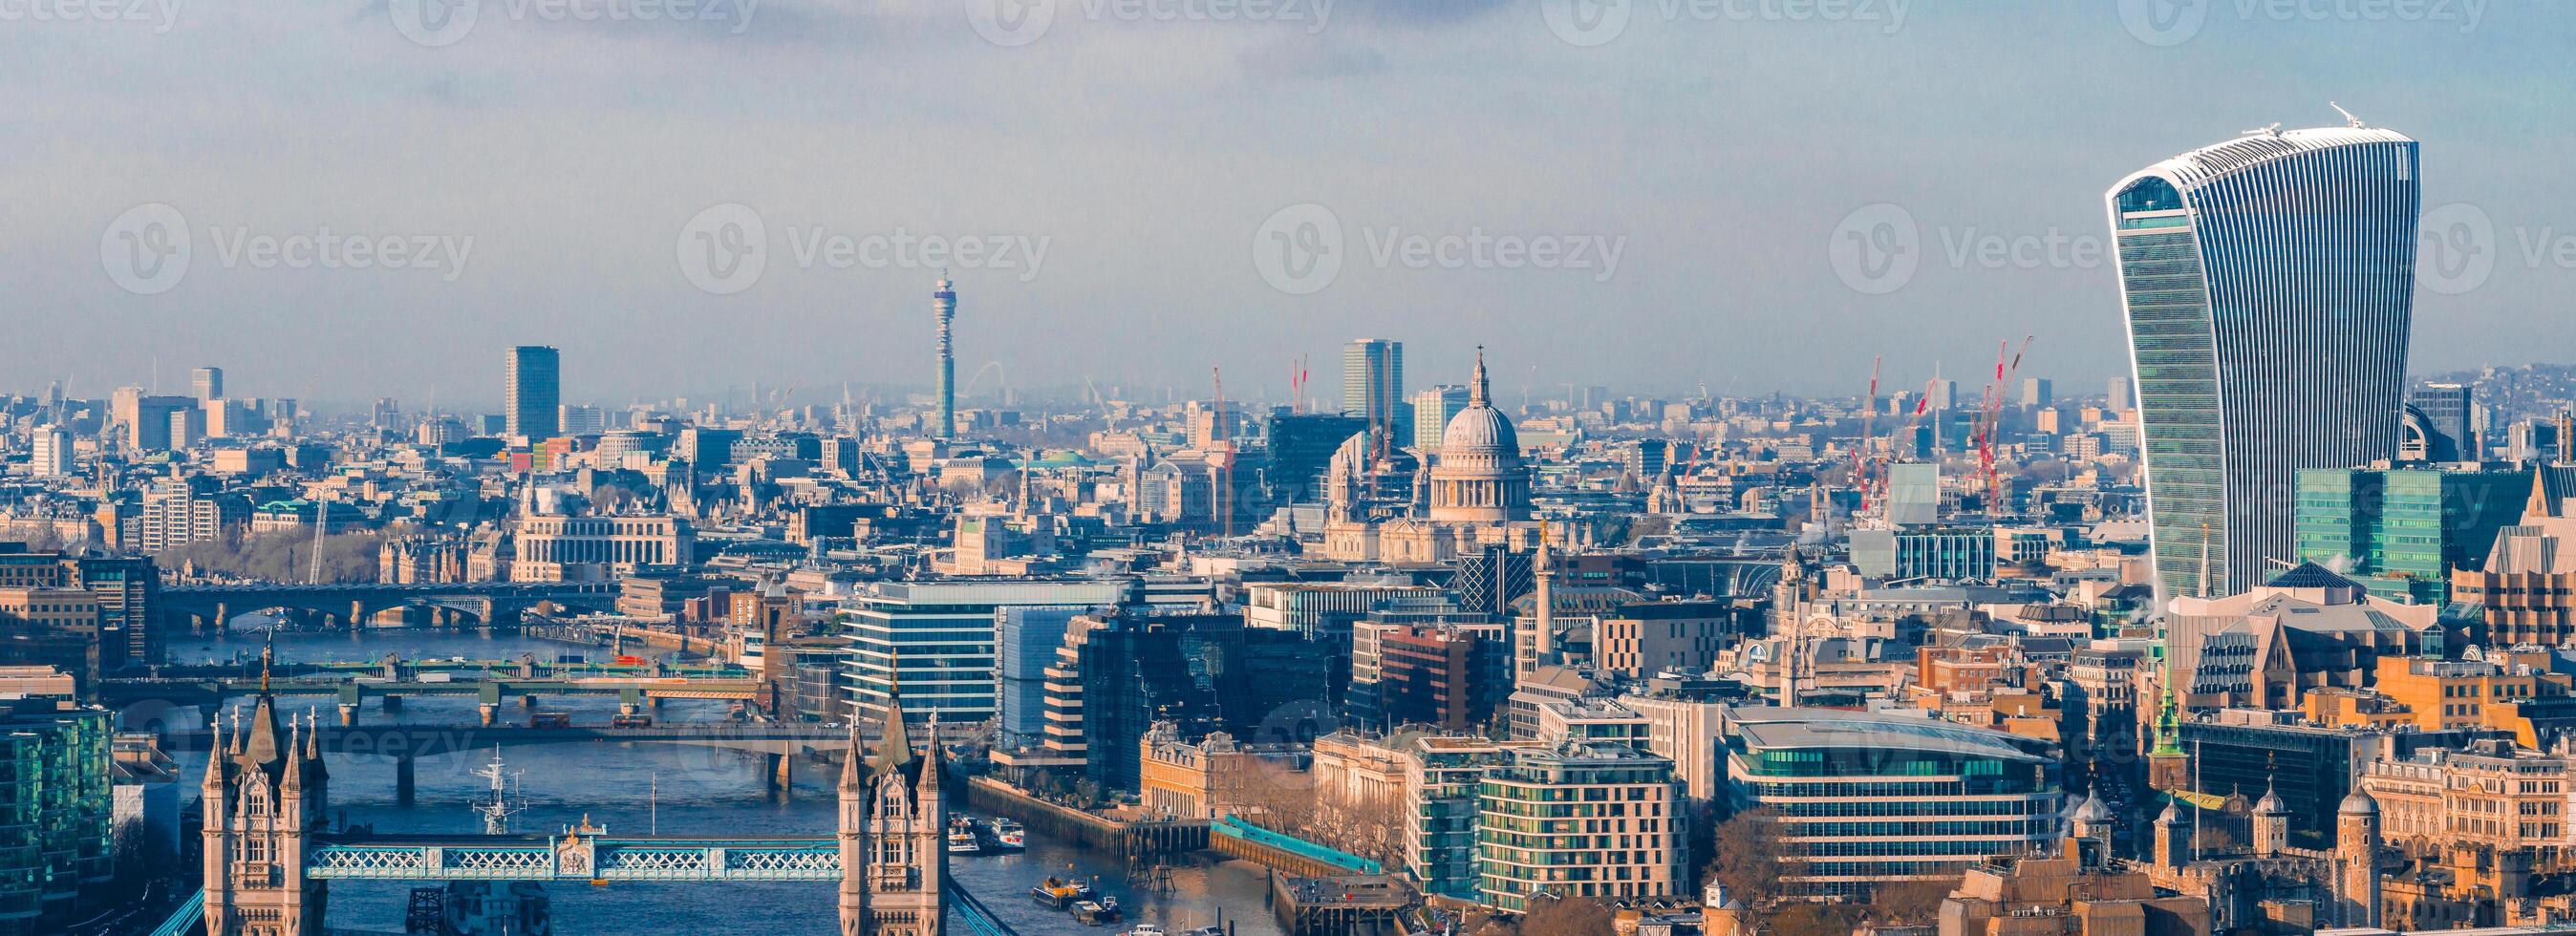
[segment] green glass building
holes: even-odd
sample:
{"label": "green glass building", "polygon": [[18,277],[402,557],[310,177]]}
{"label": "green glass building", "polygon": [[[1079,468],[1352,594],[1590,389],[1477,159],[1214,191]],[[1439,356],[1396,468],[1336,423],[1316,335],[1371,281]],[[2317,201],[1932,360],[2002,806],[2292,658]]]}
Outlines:
{"label": "green glass building", "polygon": [[2449,569],[2482,565],[2501,528],[2518,523],[2533,480],[2528,470],[2457,471],[2428,468],[2312,469],[2297,472],[2294,511],[2296,560],[2343,569],[2346,576],[2385,597],[2431,604],[2448,601]]}
{"label": "green glass building", "polygon": [[80,906],[81,889],[106,883],[112,877],[110,761],[110,722],[105,709],[72,707],[51,698],[0,701],[0,816],[0,936],[21,936],[64,931],[86,908]]}

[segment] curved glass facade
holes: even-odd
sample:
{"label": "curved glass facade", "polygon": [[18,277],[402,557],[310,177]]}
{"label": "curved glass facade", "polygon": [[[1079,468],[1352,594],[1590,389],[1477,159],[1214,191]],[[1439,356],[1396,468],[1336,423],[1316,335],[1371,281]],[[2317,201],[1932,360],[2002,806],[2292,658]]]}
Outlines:
{"label": "curved glass facade", "polygon": [[2419,198],[2416,141],[2382,129],[2332,128],[2254,134],[2167,160],[2122,180],[2107,196],[2137,385],[2159,597],[2201,594],[2205,550],[2208,596],[2238,593],[2263,581],[2271,559],[2293,561],[2295,475],[2302,468],[2351,468],[2394,456],[2411,314]]}
{"label": "curved glass facade", "polygon": [[1894,881],[1950,878],[1995,855],[2019,855],[2046,848],[2061,835],[2057,815],[2062,800],[2056,765],[2043,742],[1925,720],[1862,716],[1847,713],[1776,710],[1755,713],[1726,739],[1730,806],[1738,811],[1763,807],[1777,812],[1783,825],[1784,881],[1799,895],[1867,901],[1876,886]]}

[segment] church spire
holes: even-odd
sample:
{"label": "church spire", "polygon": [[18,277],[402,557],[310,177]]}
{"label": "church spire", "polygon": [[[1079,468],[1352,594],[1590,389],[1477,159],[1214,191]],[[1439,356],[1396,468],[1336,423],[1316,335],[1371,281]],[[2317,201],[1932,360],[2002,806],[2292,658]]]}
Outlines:
{"label": "church spire", "polygon": [[1483,353],[1483,345],[1478,345],[1469,406],[1488,406],[1490,393],[1488,376]]}

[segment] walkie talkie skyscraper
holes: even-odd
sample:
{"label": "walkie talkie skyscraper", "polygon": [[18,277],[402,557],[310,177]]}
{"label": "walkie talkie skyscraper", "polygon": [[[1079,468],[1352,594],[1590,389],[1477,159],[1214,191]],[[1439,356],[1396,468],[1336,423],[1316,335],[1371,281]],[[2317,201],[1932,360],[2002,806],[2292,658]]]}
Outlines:
{"label": "walkie talkie skyscraper", "polygon": [[2124,178],[2107,193],[2141,417],[2157,597],[2222,597],[2262,584],[2275,561],[2294,561],[2292,494],[2297,470],[2362,466],[2394,456],[2410,329],[2419,199],[2416,141],[2355,120],[2349,126],[2281,131],[2274,125],[2166,160]]}
{"label": "walkie talkie skyscraper", "polygon": [[952,332],[957,303],[956,293],[951,280],[943,278],[938,281],[934,297],[934,309],[938,323],[938,339],[937,411],[933,434],[936,439],[953,439],[956,433],[954,367]]}

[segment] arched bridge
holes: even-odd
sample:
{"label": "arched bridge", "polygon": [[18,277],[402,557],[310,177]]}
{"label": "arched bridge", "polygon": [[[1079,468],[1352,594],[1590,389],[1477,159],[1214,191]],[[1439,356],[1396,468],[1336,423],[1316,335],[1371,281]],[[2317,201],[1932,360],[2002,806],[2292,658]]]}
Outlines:
{"label": "arched bridge", "polygon": [[509,624],[540,604],[600,611],[612,609],[619,591],[614,582],[564,582],[560,583],[352,584],[268,584],[175,586],[161,591],[158,610],[164,630],[224,630],[234,615],[272,610],[300,613],[320,620],[329,626],[359,626],[389,611],[416,609],[433,622],[448,624]]}

